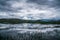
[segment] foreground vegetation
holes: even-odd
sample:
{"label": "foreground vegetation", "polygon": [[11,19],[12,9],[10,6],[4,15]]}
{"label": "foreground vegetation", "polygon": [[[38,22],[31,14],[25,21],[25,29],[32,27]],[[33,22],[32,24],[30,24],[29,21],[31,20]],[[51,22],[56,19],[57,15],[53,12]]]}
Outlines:
{"label": "foreground vegetation", "polygon": [[14,24],[25,23],[35,23],[46,24],[60,24],[60,20],[56,21],[52,20],[48,21],[47,19],[47,21],[39,20],[29,20],[17,19],[0,19],[0,23],[10,24]]}
{"label": "foreground vegetation", "polygon": [[[5,31],[1,32],[0,33],[0,40],[60,40],[60,30],[53,30],[53,31],[41,32],[34,32],[32,33],[28,32],[24,33],[20,33],[20,31],[16,32],[18,31],[7,31],[3,32]],[[18,32],[19,32],[19,33],[18,34]]]}

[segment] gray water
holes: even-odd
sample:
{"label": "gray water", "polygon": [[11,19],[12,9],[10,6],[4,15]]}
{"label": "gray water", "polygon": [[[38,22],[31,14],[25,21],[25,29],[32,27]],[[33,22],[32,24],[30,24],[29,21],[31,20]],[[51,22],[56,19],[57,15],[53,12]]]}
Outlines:
{"label": "gray water", "polygon": [[55,39],[56,40],[60,40],[59,36],[60,38],[60,24],[35,24],[27,23],[23,23],[21,24],[0,24],[0,39],[3,40],[51,40]]}

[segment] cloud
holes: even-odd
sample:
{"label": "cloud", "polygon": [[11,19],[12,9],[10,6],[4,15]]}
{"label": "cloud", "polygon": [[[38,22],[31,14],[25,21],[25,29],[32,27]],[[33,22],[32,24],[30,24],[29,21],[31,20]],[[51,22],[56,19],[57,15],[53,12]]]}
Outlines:
{"label": "cloud", "polygon": [[32,3],[36,3],[40,5],[47,5],[51,7],[56,7],[56,8],[60,7],[60,0],[28,0],[28,2]]}
{"label": "cloud", "polygon": [[[59,19],[60,16],[59,16],[60,14],[59,14],[60,12],[59,11],[60,11],[60,9],[58,5],[56,5],[56,4],[58,4],[57,2],[59,1],[56,2],[56,0],[54,1],[54,0],[38,0],[36,1],[36,0],[8,0],[8,1],[7,0],[0,0],[0,15],[1,17],[0,18],[19,18],[19,19],[38,20],[38,19],[53,19],[54,17],[55,19]],[[55,5],[56,7],[53,7]],[[55,3],[55,4],[54,3]],[[60,4],[60,3],[59,4]]]}

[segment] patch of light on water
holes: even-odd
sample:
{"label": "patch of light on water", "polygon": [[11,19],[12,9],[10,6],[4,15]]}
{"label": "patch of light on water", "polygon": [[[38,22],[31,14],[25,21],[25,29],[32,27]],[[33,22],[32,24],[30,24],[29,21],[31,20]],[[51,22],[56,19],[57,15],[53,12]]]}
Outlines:
{"label": "patch of light on water", "polygon": [[56,26],[60,26],[60,25],[56,24],[34,24],[25,23],[21,24],[13,24],[15,25],[11,24],[0,24],[0,30],[3,31],[1,30],[8,31],[6,30],[11,31],[18,31],[20,33],[31,32],[31,33],[36,32],[43,32],[52,31],[56,29],[58,30],[59,29],[60,29],[60,28],[56,28],[54,27]]}

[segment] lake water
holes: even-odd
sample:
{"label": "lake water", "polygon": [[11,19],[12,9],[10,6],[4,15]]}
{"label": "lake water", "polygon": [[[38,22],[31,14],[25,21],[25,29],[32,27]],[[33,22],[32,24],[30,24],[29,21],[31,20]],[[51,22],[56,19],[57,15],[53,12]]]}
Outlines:
{"label": "lake water", "polygon": [[35,24],[27,23],[24,23],[20,24],[0,24],[0,40],[60,40],[60,37],[59,39],[60,35],[60,24]]}

